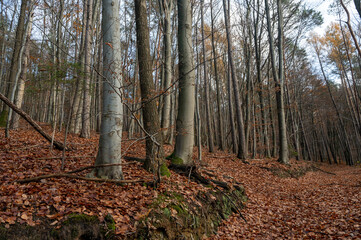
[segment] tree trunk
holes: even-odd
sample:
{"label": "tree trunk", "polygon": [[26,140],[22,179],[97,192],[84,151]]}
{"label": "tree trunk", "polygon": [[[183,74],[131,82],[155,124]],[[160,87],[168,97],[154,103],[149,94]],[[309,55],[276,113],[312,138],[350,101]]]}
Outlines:
{"label": "tree trunk", "polygon": [[172,51],[171,28],[171,13],[173,9],[173,0],[162,0],[161,2],[164,16],[163,21],[163,32],[164,30],[163,36],[164,58],[164,76],[163,87],[166,92],[163,96],[163,103],[161,123],[162,132],[164,141],[169,141],[169,138],[168,138],[170,130],[170,121],[171,99],[171,90],[170,86],[172,77],[172,57],[171,55]]}
{"label": "tree trunk", "polygon": [[[26,40],[24,48],[25,48],[23,65],[21,69],[21,73],[17,89],[17,95],[15,101],[15,105],[21,110],[25,91],[25,84],[27,71],[29,54],[30,38],[31,37],[32,23],[33,13],[30,13],[29,18],[29,22],[27,27]],[[12,120],[10,127],[16,129],[14,128],[18,128],[20,116],[18,114],[14,114]]]}
{"label": "tree trunk", "polygon": [[205,96],[205,100],[206,116],[207,128],[208,142],[209,152],[214,152],[213,129],[212,131],[212,129],[210,112],[209,99],[209,88],[208,81],[207,76],[208,78],[207,71],[207,60],[205,44],[204,23],[204,14],[203,10],[204,6],[204,0],[201,0],[201,7],[200,5],[201,11],[201,28],[202,44],[203,60],[204,82]]}
{"label": "tree trunk", "polygon": [[172,158],[172,164],[188,165],[192,165],[193,161],[192,160],[194,140],[194,112],[195,104],[194,91],[195,78],[193,58],[192,27],[192,8],[190,0],[177,0],[178,10],[178,35],[179,67],[179,88],[178,113],[176,123],[176,130],[177,134],[176,138],[175,149]]}
{"label": "tree trunk", "polygon": [[[26,38],[23,36],[26,36],[26,30],[27,26],[25,25],[26,19],[26,10],[30,1],[23,0],[21,4],[20,14],[19,16],[18,23],[16,31],[14,48],[10,66],[8,79],[9,89],[10,91],[12,85],[12,90],[10,94],[10,101],[12,102],[14,101],[15,93],[17,86],[18,79],[21,71],[22,60],[25,42]],[[9,137],[10,122],[12,115],[12,109],[6,108],[5,112],[8,112],[7,121],[5,132],[5,137]]]}
{"label": "tree trunk", "polygon": [[228,47],[228,59],[230,66],[232,80],[236,111],[236,118],[238,130],[238,138],[239,140],[237,157],[242,160],[246,159],[248,154],[247,152],[245,140],[245,132],[243,119],[243,115],[241,107],[241,100],[239,94],[239,86],[238,81],[236,77],[236,70],[234,64],[232,53],[233,45],[231,35],[230,25],[229,8],[229,0],[228,1],[228,8],[225,0],[223,0],[224,15]]}
{"label": "tree trunk", "polygon": [[269,40],[272,69],[272,71],[276,89],[276,94],[277,108],[278,118],[279,142],[280,146],[279,151],[279,161],[285,164],[289,163],[288,147],[287,138],[287,130],[285,118],[284,103],[284,89],[283,85],[284,79],[284,74],[283,51],[283,18],[281,2],[280,0],[277,0],[277,10],[279,19],[278,22],[278,46],[279,68],[277,74],[273,36],[271,24],[270,12],[268,4],[268,0],[265,0],[265,8],[267,17],[267,21]]}
{"label": "tree trunk", "polygon": [[[164,156],[162,136],[160,130],[160,126],[156,102],[156,98],[154,98],[155,89],[153,81],[152,68],[152,62],[150,56],[150,52],[149,33],[147,17],[147,7],[146,0],[135,0],[135,13],[136,23],[137,43],[139,70],[139,74],[141,94],[142,101],[143,123],[145,131],[151,136],[146,138],[146,159],[144,165],[147,170],[156,171],[161,164]],[[157,143],[154,142],[156,139]]]}
{"label": "tree trunk", "polygon": [[217,102],[217,116],[218,134],[219,144],[220,150],[224,151],[225,149],[224,138],[223,123],[223,119],[221,109],[221,100],[220,85],[218,69],[217,61],[218,55],[216,49],[215,38],[214,34],[215,28],[214,30],[214,25],[213,6],[213,0],[211,0],[210,4],[211,12],[211,37],[213,57],[214,67],[215,80],[216,84]]}
{"label": "tree trunk", "polygon": [[86,29],[84,43],[84,51],[85,49],[84,56],[84,87],[82,117],[82,126],[81,130],[80,137],[86,138],[90,138],[90,111],[91,97],[90,93],[91,77],[91,58],[92,36],[92,16],[93,10],[92,6],[93,0],[85,0],[87,5]]}
{"label": "tree trunk", "polygon": [[[119,12],[120,4],[120,0],[102,0],[102,29],[108,29],[104,31],[103,44],[103,73],[104,77],[103,82],[103,100],[101,128],[100,134],[98,154],[95,162],[95,166],[105,164],[121,164],[121,145],[123,121],[123,105],[120,96],[121,96],[120,89],[122,85],[122,79],[121,74],[122,70],[121,63],[120,20]],[[97,168],[90,174],[99,177],[105,177],[111,179],[123,179],[122,167],[120,165],[111,167]]]}

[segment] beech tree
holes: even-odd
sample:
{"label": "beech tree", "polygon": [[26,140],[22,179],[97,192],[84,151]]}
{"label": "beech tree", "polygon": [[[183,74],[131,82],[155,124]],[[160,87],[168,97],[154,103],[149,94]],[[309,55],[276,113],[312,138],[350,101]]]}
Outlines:
{"label": "beech tree", "polygon": [[278,26],[278,73],[277,71],[274,44],[271,22],[270,14],[270,10],[268,0],[265,0],[265,8],[267,19],[267,25],[269,40],[270,51],[273,77],[275,84],[276,89],[277,109],[278,116],[279,144],[279,161],[288,165],[289,161],[288,150],[287,135],[287,131],[285,115],[284,106],[284,77],[283,44],[283,17],[281,1],[277,0]]}
{"label": "beech tree", "polygon": [[171,156],[172,164],[185,165],[192,165],[192,160],[194,140],[194,120],[195,100],[194,96],[195,86],[195,78],[193,58],[192,25],[192,8],[190,0],[177,0],[178,12],[178,51],[179,57],[179,86],[178,109],[178,113],[176,123],[176,139],[174,152]]}
{"label": "beech tree", "polygon": [[103,43],[103,95],[102,116],[102,120],[100,132],[99,147],[95,163],[95,166],[107,164],[118,164],[120,165],[97,168],[92,172],[92,175],[103,178],[116,179],[123,179],[122,167],[121,166],[121,146],[123,123],[123,107],[121,98],[122,92],[121,57],[120,14],[119,16],[120,0],[102,0],[102,13]]}

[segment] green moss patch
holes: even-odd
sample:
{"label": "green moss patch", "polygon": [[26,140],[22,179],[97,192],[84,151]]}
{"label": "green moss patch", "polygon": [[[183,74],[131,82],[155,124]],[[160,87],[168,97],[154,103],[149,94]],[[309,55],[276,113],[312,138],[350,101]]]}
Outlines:
{"label": "green moss patch", "polygon": [[137,232],[129,239],[202,239],[215,233],[219,225],[223,220],[228,218],[233,213],[238,212],[242,205],[247,200],[243,187],[237,185],[237,189],[225,191],[211,190],[204,192],[199,192],[193,201],[187,201],[181,194],[174,192],[165,192],[157,197],[150,207],[152,212],[146,217],[137,223]]}
{"label": "green moss patch", "polygon": [[170,177],[171,175],[171,174],[166,164],[164,162],[160,167],[160,172],[161,176],[163,176]]}

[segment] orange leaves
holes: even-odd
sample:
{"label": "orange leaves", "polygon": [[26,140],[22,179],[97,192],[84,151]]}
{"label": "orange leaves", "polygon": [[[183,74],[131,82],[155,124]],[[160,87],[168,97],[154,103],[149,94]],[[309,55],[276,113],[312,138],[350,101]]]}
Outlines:
{"label": "orange leaves", "polygon": [[[292,167],[281,165],[274,159],[249,160],[250,164],[244,164],[236,159],[235,155],[222,152],[210,153],[203,152],[203,161],[207,163],[207,172],[230,184],[240,182],[245,187],[249,200],[245,203],[246,207],[242,212],[247,220],[246,224],[236,213],[223,223],[216,236],[209,239],[323,239],[327,238],[340,239],[357,239],[361,234],[361,200],[359,183],[361,178],[361,169],[339,165],[335,166],[320,165],[320,168],[338,174],[334,176],[320,172],[309,172],[299,179],[291,178],[279,178],[265,168],[290,170],[308,166],[310,162],[292,161]],[[40,223],[39,218],[47,218],[51,226],[58,226],[71,213],[81,213],[98,216],[102,221],[108,213],[115,219],[116,231],[120,238],[125,234],[135,231],[135,222],[148,216],[151,211],[149,207],[154,200],[168,192],[177,192],[188,201],[196,202],[194,195],[199,191],[205,191],[209,189],[173,172],[169,178],[163,178],[157,191],[141,185],[120,186],[107,183],[97,183],[65,179],[47,179],[46,181],[21,185],[14,183],[16,179],[29,177],[46,173],[60,172],[60,160],[48,158],[61,156],[61,152],[54,150],[50,154],[48,145],[41,138],[31,130],[12,131],[12,138],[5,141],[0,131],[0,223],[7,228],[16,223],[21,223],[33,226]],[[88,139],[82,139],[71,135],[69,140],[74,148],[67,156],[94,156],[97,150],[98,136]],[[153,175],[142,168],[140,163],[123,165],[124,177],[128,179],[143,177],[153,181]],[[143,158],[145,154],[144,143],[130,141],[125,138],[122,146],[128,156]],[[66,171],[76,169],[93,163],[94,158],[84,157],[66,158]],[[165,145],[166,155],[172,153],[172,146]],[[176,210],[170,207],[170,214],[177,215]],[[164,206],[174,203],[169,200]],[[202,206],[202,201],[195,204]],[[62,135],[56,137],[61,139]]]}

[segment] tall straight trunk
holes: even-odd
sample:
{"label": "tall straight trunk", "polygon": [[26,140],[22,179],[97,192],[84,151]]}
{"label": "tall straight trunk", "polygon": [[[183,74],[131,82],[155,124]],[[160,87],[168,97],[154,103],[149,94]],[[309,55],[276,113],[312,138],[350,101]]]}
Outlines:
{"label": "tall straight trunk", "polygon": [[92,16],[93,10],[92,6],[93,4],[93,0],[84,0],[87,1],[83,4],[87,4],[87,11],[86,26],[84,44],[84,73],[83,105],[82,114],[82,126],[81,130],[80,137],[86,138],[90,138],[90,111],[91,97],[90,93],[91,77],[91,59],[92,37]]}
{"label": "tall straight trunk", "polygon": [[247,152],[245,140],[245,132],[243,119],[243,115],[241,107],[241,100],[239,94],[239,86],[238,81],[236,77],[236,71],[233,59],[232,53],[233,45],[231,35],[230,25],[229,8],[229,0],[228,1],[228,8],[227,5],[226,0],[223,0],[224,15],[228,47],[228,59],[230,66],[232,80],[236,111],[236,118],[238,130],[238,150],[237,157],[243,160],[247,158],[248,153]]}
{"label": "tall straight trunk", "polygon": [[[23,58],[24,59],[22,65],[20,78],[19,76],[19,82],[17,88],[17,93],[14,104],[20,109],[22,108],[22,105],[25,92],[25,84],[27,71],[29,54],[30,46],[30,40],[32,27],[32,23],[33,13],[30,13],[28,22],[26,37],[25,47],[24,45],[25,50]],[[11,123],[11,128],[18,128],[19,125],[20,115],[19,115],[15,113],[13,116]]]}
{"label": "tall straight trunk", "polygon": [[235,126],[234,119],[233,106],[232,89],[232,84],[231,75],[230,64],[228,63],[227,79],[228,97],[228,101],[230,120],[230,124],[231,134],[232,140],[233,152],[236,153],[238,149],[237,148],[237,143]]}
{"label": "tall straight trunk", "polygon": [[217,101],[217,116],[218,134],[219,146],[222,151],[226,150],[225,149],[224,138],[223,123],[223,119],[221,109],[221,101],[220,84],[219,77],[217,60],[218,56],[216,49],[215,36],[214,31],[215,31],[214,27],[214,23],[213,4],[213,0],[210,1],[211,19],[211,36],[212,48],[213,56],[214,72],[216,85]]}
{"label": "tall straight trunk", "polygon": [[207,128],[208,142],[209,152],[214,152],[213,129],[212,131],[210,112],[209,99],[208,73],[207,75],[207,59],[205,43],[204,24],[204,14],[203,10],[204,6],[204,0],[201,0],[201,7],[200,5],[201,11],[201,30],[202,42],[203,62],[204,80],[205,98],[206,118]]}
{"label": "tall straight trunk", "polygon": [[120,0],[102,0],[102,29],[108,29],[104,31],[103,44],[103,73],[104,77],[103,82],[103,96],[102,119],[99,143],[99,147],[96,160],[94,165],[111,164],[120,164],[116,166],[97,168],[91,174],[100,177],[104,177],[112,179],[122,179],[123,177],[121,162],[121,145],[123,121],[123,105],[120,96],[121,96],[120,89],[122,85],[121,49],[120,24],[120,16],[119,12],[120,8]]}
{"label": "tall straight trunk", "polygon": [[135,13],[136,23],[137,45],[140,85],[142,102],[143,122],[144,128],[148,135],[146,139],[146,159],[144,164],[145,168],[152,171],[156,171],[162,162],[164,156],[162,135],[160,131],[160,125],[156,102],[156,98],[151,94],[155,92],[155,87],[153,82],[152,67],[152,63],[150,53],[149,33],[147,17],[147,7],[146,0],[135,0]]}
{"label": "tall straight trunk", "polygon": [[[18,19],[17,30],[16,28],[15,42],[9,71],[8,80],[9,90],[12,89],[12,90],[9,94],[10,101],[13,102],[14,100],[15,92],[17,87],[17,83],[21,70],[22,59],[22,55],[24,50],[24,46],[26,31],[25,20],[26,22],[26,11],[29,1],[22,0],[19,18]],[[10,122],[12,114],[12,109],[6,106],[5,111],[8,113],[7,118],[7,122],[5,132],[5,136],[9,138],[9,132]]]}
{"label": "tall straight trunk", "polygon": [[268,133],[268,123],[266,118],[265,101],[264,103],[263,87],[264,89],[261,73],[262,75],[261,66],[261,41],[262,31],[259,32],[259,28],[260,6],[260,2],[261,1],[257,0],[257,13],[256,18],[254,24],[254,43],[255,47],[256,67],[257,74],[258,88],[259,90],[257,91],[259,98],[261,114],[261,124],[262,140],[262,144],[266,148],[265,151],[265,155],[266,157],[270,157],[271,155],[269,138]]}
{"label": "tall straight trunk", "polygon": [[195,108],[194,89],[195,78],[193,58],[192,27],[192,8],[190,0],[177,0],[178,12],[178,42],[179,64],[179,88],[178,113],[176,123],[176,131],[177,133],[175,147],[172,159],[172,164],[188,165],[192,165],[193,161],[192,160],[194,140],[194,112]]}
{"label": "tall straight trunk", "polygon": [[164,58],[164,76],[163,85],[164,91],[168,91],[163,95],[163,103],[161,123],[162,132],[164,141],[169,141],[169,135],[171,103],[171,90],[170,86],[172,77],[172,55],[171,20],[171,13],[173,9],[173,0],[162,0],[160,4],[162,7],[164,16],[163,21],[163,32],[164,30],[163,36]]}
{"label": "tall straight trunk", "polygon": [[276,64],[274,44],[272,29],[271,24],[270,11],[268,3],[268,0],[265,0],[265,7],[267,18],[267,23],[269,39],[270,50],[272,69],[272,71],[276,89],[276,95],[277,107],[278,119],[279,141],[279,161],[285,164],[289,164],[289,158],[287,138],[287,130],[285,117],[284,104],[284,88],[283,84],[284,80],[284,72],[283,49],[283,15],[282,11],[281,0],[277,0],[278,24],[278,63],[279,61],[278,74],[276,68]]}
{"label": "tall straight trunk", "polygon": [[[199,66],[197,66],[197,79],[195,87],[195,99],[196,109],[195,113],[196,121],[196,139],[198,150],[198,161],[201,162],[202,160],[202,151],[201,132],[201,125],[202,127],[201,121],[199,104],[198,93],[199,89],[200,75]],[[198,50],[197,53],[197,63],[199,58]]]}

